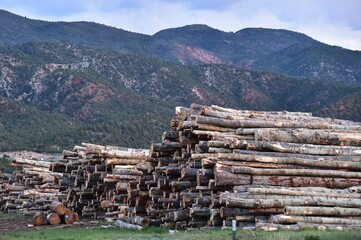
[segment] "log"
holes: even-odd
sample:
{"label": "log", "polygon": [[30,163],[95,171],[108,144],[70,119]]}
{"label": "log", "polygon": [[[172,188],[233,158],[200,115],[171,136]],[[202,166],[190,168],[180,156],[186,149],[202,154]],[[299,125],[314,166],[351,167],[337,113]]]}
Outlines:
{"label": "log", "polygon": [[187,210],[182,210],[180,211],[169,212],[168,214],[168,217],[173,221],[175,222],[180,221],[188,220],[189,219],[189,215]]}
{"label": "log", "polygon": [[53,201],[50,206],[50,210],[54,213],[56,213],[58,215],[64,215],[67,211],[67,210],[63,203],[57,201]]}
{"label": "log", "polygon": [[278,111],[264,111],[244,110],[239,110],[228,108],[221,107],[216,105],[212,105],[211,108],[212,109],[217,111],[222,112],[230,113],[238,115],[247,115],[247,117],[250,117],[256,115],[264,115],[269,116],[267,115],[286,116],[297,116],[312,117],[312,113],[310,112],[298,112]]}
{"label": "log", "polygon": [[114,174],[125,175],[136,175],[140,176],[143,175],[143,172],[135,169],[118,168],[114,168],[112,173]]}
{"label": "log", "polygon": [[46,216],[48,217],[46,218],[48,223],[51,225],[59,225],[61,222],[59,215],[56,213],[50,213]]}
{"label": "log", "polygon": [[282,198],[277,196],[277,199],[258,199],[250,198],[246,199],[242,197],[232,196],[231,193],[229,197],[225,197],[227,207],[233,207],[256,208],[279,208],[289,206],[329,206],[348,207],[355,208],[361,206],[361,200],[357,199],[343,198],[323,197],[293,196],[292,199],[289,195]]}
{"label": "log", "polygon": [[142,160],[136,159],[131,159],[115,158],[106,158],[105,161],[105,165],[136,165],[140,163],[141,161]]}
{"label": "log", "polygon": [[120,220],[118,220],[114,222],[114,225],[118,226],[118,227],[130,229],[142,230],[143,228],[143,227],[138,225],[132,224],[127,223]]}
{"label": "log", "polygon": [[302,168],[301,166],[286,164],[280,164],[266,163],[250,162],[244,161],[246,162],[240,161],[233,161],[221,160],[217,158],[214,158],[210,159],[202,159],[202,166],[203,168],[207,168],[213,166],[217,163],[221,165],[234,166],[257,167],[255,168],[273,168],[277,169],[282,168],[293,168],[295,169]]}
{"label": "log", "polygon": [[338,190],[333,190],[325,188],[324,189],[320,188],[306,188],[308,187],[302,188],[279,187],[249,187],[247,190],[248,193],[253,194],[265,194],[278,195],[301,196],[312,196],[335,197],[340,197],[357,198],[361,198],[361,194],[355,193],[350,192],[348,189]]}
{"label": "log", "polygon": [[319,217],[299,216],[292,216],[286,215],[280,214],[282,215],[273,215],[271,218],[272,223],[281,224],[291,224],[301,222],[307,223],[324,224],[345,224],[350,225],[352,224],[357,225],[361,225],[361,219],[350,219],[346,218],[328,217]]}
{"label": "log", "polygon": [[257,119],[235,120],[231,120],[216,118],[214,117],[196,116],[196,123],[201,124],[208,124],[217,126],[237,129],[238,128],[296,128],[319,129],[329,129],[352,130],[357,130],[357,131],[361,130],[361,125],[346,125],[348,126],[343,125],[333,124],[325,122],[305,122],[289,121],[284,119],[282,120],[271,120]]}
{"label": "log", "polygon": [[36,212],[33,217],[33,224],[34,226],[38,226],[43,225],[44,221],[44,216],[42,212]]}
{"label": "log", "polygon": [[62,223],[68,224],[72,224],[74,221],[74,212],[70,210],[67,209],[64,215],[59,216],[60,218]]}
{"label": "log", "polygon": [[298,129],[257,129],[254,135],[256,141],[260,141],[265,140],[281,142],[296,143],[302,143],[322,145],[330,145],[353,146],[361,146],[361,132],[349,133],[337,132],[322,130]]}
{"label": "log", "polygon": [[216,163],[214,172],[215,176],[215,185],[218,186],[226,186],[243,185],[247,185],[251,184],[251,177],[250,175],[246,175],[234,174],[227,171],[221,169],[220,165],[217,164]]}
{"label": "log", "polygon": [[15,159],[15,163],[20,164],[26,164],[34,166],[39,167],[49,168],[51,164],[51,162],[45,161],[36,160],[22,159]]}
{"label": "log", "polygon": [[361,216],[361,209],[359,208],[352,208],[332,207],[312,207],[292,206],[287,206],[284,208],[284,212],[286,215],[290,215],[311,216]]}
{"label": "log", "polygon": [[322,145],[304,144],[294,143],[272,142],[263,142],[263,145],[265,149],[267,149],[279,152],[294,153],[304,154],[317,155],[348,155],[361,156],[361,148],[359,147],[343,146],[326,146]]}
{"label": "log", "polygon": [[249,213],[250,212],[246,209],[242,208],[237,208],[221,207],[220,210],[220,217],[223,218],[234,217],[238,215],[248,215]]}
{"label": "log", "polygon": [[239,174],[263,175],[276,176],[303,176],[308,177],[312,176],[317,177],[331,177],[352,178],[361,178],[361,172],[350,172],[334,170],[311,169],[285,169],[279,168],[281,169],[263,168],[254,168],[246,166],[232,166],[232,173]]}
{"label": "log", "polygon": [[[340,189],[349,187],[357,185],[361,185],[361,179],[351,178],[339,178],[317,177],[309,177],[287,176],[261,176],[253,175],[251,184],[258,185],[280,186],[293,187],[301,187],[306,186],[319,187],[336,188]],[[232,174],[237,176],[235,178],[241,178],[242,174]],[[249,177],[252,175],[245,175]],[[241,184],[234,184],[237,185],[243,185]]]}
{"label": "log", "polygon": [[[251,155],[264,156],[273,157],[292,158],[292,157],[305,159],[330,161],[344,161],[357,162],[361,161],[361,156],[351,155],[334,155],[336,156],[328,155],[317,155],[301,154],[297,153],[275,152],[269,152],[271,151],[263,152],[257,152],[245,150],[235,149],[233,151],[234,155],[240,154],[243,155]],[[262,149],[260,150],[264,150],[263,146],[264,142],[258,142],[254,141],[252,142],[259,143],[262,145]],[[218,157],[222,156],[218,153]],[[234,159],[237,160],[237,158]]]}
{"label": "log", "polygon": [[149,225],[149,219],[147,217],[135,216],[133,217],[131,217],[127,219],[129,223],[137,225],[144,227],[150,226]]}
{"label": "log", "polygon": [[[224,154],[218,154],[218,159],[227,159],[241,161],[259,162],[265,164],[265,163],[284,164],[292,164],[301,166],[319,168],[338,169],[361,170],[361,166],[358,162],[350,161],[340,161],[333,159],[324,157],[312,158],[309,156],[302,157],[292,156],[272,156],[268,153],[259,152],[255,153],[250,153],[240,152],[242,153]],[[292,155],[291,153],[287,155]],[[236,162],[233,164],[237,164]]]}

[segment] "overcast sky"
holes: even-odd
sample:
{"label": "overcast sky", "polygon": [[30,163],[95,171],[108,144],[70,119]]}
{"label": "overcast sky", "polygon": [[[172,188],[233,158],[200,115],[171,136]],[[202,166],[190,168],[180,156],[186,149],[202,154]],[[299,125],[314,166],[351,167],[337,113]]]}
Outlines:
{"label": "overcast sky", "polygon": [[205,24],[224,31],[236,31],[248,27],[258,27],[293,30],[304,33],[318,40],[331,45],[336,45],[355,50],[361,50],[361,0],[0,0],[0,8],[29,18],[53,21],[91,21],[135,32],[149,34],[151,35],[163,29],[183,26],[190,24]]}

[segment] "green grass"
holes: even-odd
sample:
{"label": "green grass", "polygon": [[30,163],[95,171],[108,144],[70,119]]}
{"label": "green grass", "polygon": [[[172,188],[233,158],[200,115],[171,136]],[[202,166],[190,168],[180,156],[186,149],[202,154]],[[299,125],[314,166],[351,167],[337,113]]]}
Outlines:
{"label": "green grass", "polygon": [[[195,231],[189,232],[183,231],[179,231],[172,235],[169,233],[168,229],[163,228],[149,227],[142,231],[138,231],[118,228],[96,228],[79,227],[75,228],[45,229],[30,231],[21,231],[9,233],[0,236],[0,239],[67,239],[80,239],[84,240],[91,239],[106,239],[110,240],[121,239],[139,239],[144,238],[148,239],[155,238],[161,239],[165,238],[176,239],[194,239],[221,240],[232,239],[232,234],[230,230],[200,231]],[[275,232],[253,231],[238,231],[236,236],[238,240],[320,240],[340,240],[361,239],[361,231],[329,231],[307,230],[303,230],[301,231],[279,231]]]}

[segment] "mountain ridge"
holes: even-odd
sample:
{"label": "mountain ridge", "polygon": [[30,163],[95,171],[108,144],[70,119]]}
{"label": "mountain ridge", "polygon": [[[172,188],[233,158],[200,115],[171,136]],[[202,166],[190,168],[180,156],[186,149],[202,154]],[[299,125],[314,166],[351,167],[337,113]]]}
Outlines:
{"label": "mountain ridge", "polygon": [[[9,15],[15,19],[7,18],[13,25],[0,28],[0,151],[23,150],[57,152],[83,142],[91,142],[132,147],[149,147],[150,142],[158,142],[163,131],[169,129],[169,122],[176,106],[187,106],[193,102],[206,105],[212,104],[241,109],[268,110],[310,111],[316,115],[361,121],[361,115],[360,52],[327,46],[305,35],[286,30],[258,29],[250,28],[233,33],[225,32],[203,25],[193,25],[164,31],[152,36],[137,34],[93,23],[84,22],[72,23],[52,23],[21,18],[24,24],[19,24],[17,15]],[[8,16],[0,11],[0,20]]]}
{"label": "mountain ridge", "polygon": [[[12,14],[3,10],[0,14],[1,22],[7,19],[8,23],[0,31],[0,44],[4,45],[11,44],[22,44],[28,42],[64,42],[102,49],[158,58],[163,60],[186,64],[207,64],[211,63],[232,65],[244,69],[275,72],[296,77],[313,78],[326,80],[330,79],[347,82],[361,82],[361,51],[354,51],[335,46],[331,46],[320,42],[304,34],[282,29],[280,30],[261,28],[247,28],[234,32],[226,32],[200,24],[189,25],[181,27],[162,30],[152,35],[141,34],[90,22],[50,22],[38,20],[32,20]],[[283,59],[282,64],[277,64],[277,57]]]}

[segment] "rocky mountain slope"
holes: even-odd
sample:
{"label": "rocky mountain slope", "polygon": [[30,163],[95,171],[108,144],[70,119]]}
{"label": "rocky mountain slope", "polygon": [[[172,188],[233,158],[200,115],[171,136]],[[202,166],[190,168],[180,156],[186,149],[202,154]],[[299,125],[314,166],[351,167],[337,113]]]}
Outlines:
{"label": "rocky mountain slope", "polygon": [[359,97],[361,86],[354,84],[346,84],[341,82],[291,78],[280,74],[243,70],[233,66],[216,64],[202,65],[182,65],[148,57],[96,49],[65,43],[26,43],[28,44],[0,47],[0,111],[0,147],[1,151],[23,149],[47,151],[57,151],[83,141],[111,144],[147,147],[150,142],[159,140],[162,132],[168,127],[176,105],[188,105],[193,102],[204,104],[215,104],[237,108],[270,110],[311,111],[318,115],[361,120],[361,102]]}
{"label": "rocky mountain slope", "polygon": [[310,111],[316,115],[351,119],[361,122],[361,115],[360,52],[333,47],[320,43],[302,34],[283,30],[259,29],[245,29],[235,33],[226,33],[201,24],[165,30],[151,36],[134,33],[94,23],[83,22],[71,23],[31,20],[0,10],[0,22],[4,23],[0,31],[0,151],[24,150],[56,152],[82,142],[91,142],[138,147],[149,147],[150,142],[158,142],[163,131],[169,128],[169,122],[174,113],[174,107],[180,105],[186,106],[193,102],[208,105],[214,104],[236,108],[266,110]]}

